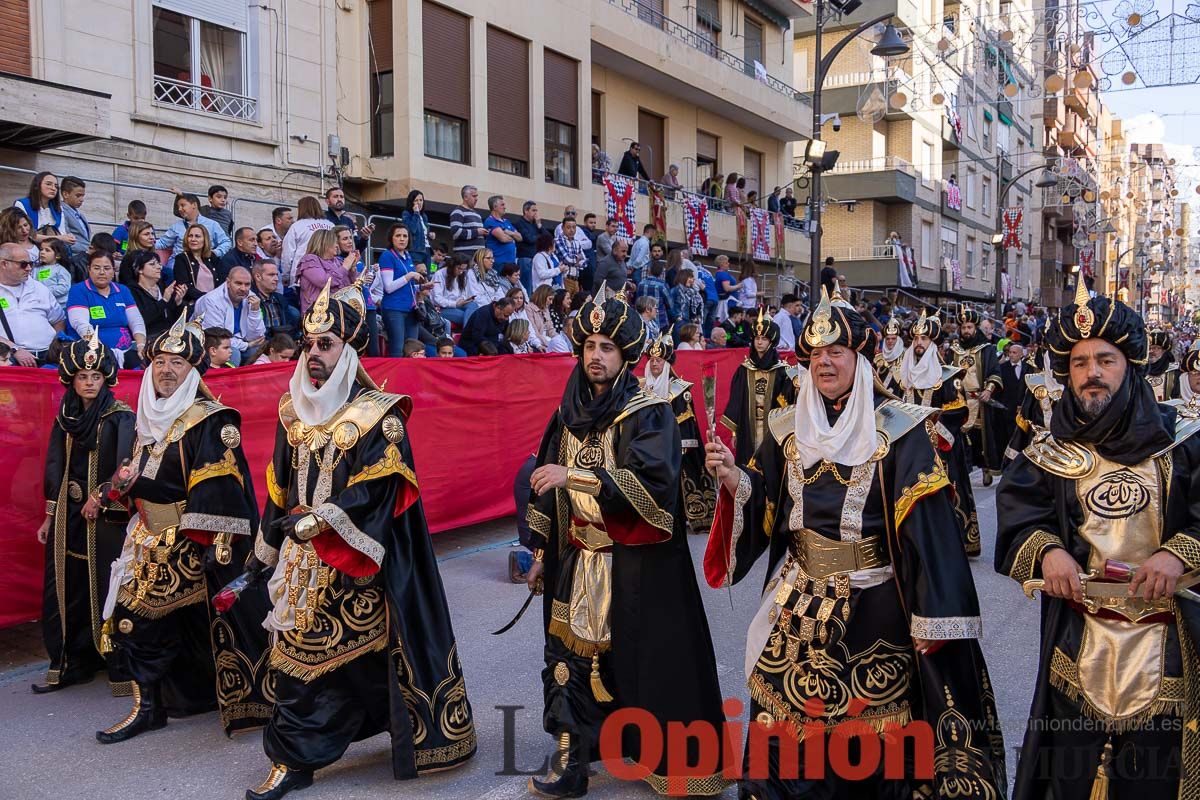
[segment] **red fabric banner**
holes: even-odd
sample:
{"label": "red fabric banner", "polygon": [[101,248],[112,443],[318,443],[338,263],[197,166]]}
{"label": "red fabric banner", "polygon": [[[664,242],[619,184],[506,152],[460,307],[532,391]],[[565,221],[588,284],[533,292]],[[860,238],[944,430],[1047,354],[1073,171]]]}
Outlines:
{"label": "red fabric banner", "polygon": [[[557,405],[574,360],[565,354],[443,359],[366,359],[365,366],[383,389],[412,396],[414,408],[409,427],[421,494],[431,531],[438,532],[514,514],[513,480],[520,465],[536,450],[545,427]],[[43,548],[34,535],[44,516],[43,474],[47,441],[64,390],[54,370],[6,367],[0,370],[0,502],[8,515],[0,536],[0,628],[38,618],[41,609]],[[265,469],[274,445],[278,400],[286,390],[295,365],[279,364],[210,371],[204,381],[222,402],[242,412],[242,439],[256,491],[263,499]],[[732,374],[745,357],[746,350],[679,351],[676,372],[696,385],[692,392],[705,430],[701,376],[706,364],[716,367],[718,416],[724,406]],[[122,372],[115,394],[134,407],[143,372]]]}

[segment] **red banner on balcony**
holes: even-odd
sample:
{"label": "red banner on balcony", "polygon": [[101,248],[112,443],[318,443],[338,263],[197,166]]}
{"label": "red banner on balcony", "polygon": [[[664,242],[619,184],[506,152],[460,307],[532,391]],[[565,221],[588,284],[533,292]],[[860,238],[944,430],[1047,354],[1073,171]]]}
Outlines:
{"label": "red banner on balcony", "polygon": [[636,181],[607,172],[602,179],[606,190],[606,215],[617,222],[617,236],[631,243],[636,236]]}
{"label": "red banner on balcony", "polygon": [[1014,249],[1021,251],[1021,232],[1023,216],[1023,208],[1019,206],[1005,208],[1003,213],[1004,233],[1002,245],[1005,249]]}
{"label": "red banner on balcony", "polygon": [[684,214],[685,232],[688,249],[692,251],[693,255],[704,256],[708,255],[708,240],[709,230],[708,207],[707,201],[701,197],[689,195],[684,206]]}
{"label": "red banner on balcony", "polygon": [[666,215],[667,201],[664,195],[663,189],[659,186],[653,184],[649,186],[650,206],[650,222],[657,230],[661,239],[668,240]]}
{"label": "red banner on balcony", "polygon": [[[514,513],[513,482],[518,469],[537,448],[542,432],[558,404],[574,359],[565,355],[531,355],[450,359],[366,359],[366,367],[385,390],[411,395],[415,406],[409,429],[425,512],[432,532],[470,525]],[[44,516],[42,480],[48,437],[64,391],[55,371],[16,367],[0,368],[0,411],[6,423],[0,427],[0,504],[8,512],[0,536],[0,628],[36,619],[41,611],[43,546],[37,542],[36,531]],[[257,492],[264,498],[264,474],[274,443],[279,398],[286,389],[294,368],[289,363],[210,371],[204,380],[223,403],[240,411],[242,440]],[[747,353],[742,349],[679,352],[675,371],[698,386],[706,364],[714,366],[718,377],[718,406],[723,408],[732,376]],[[115,394],[132,405],[136,405],[142,372],[122,372]],[[696,391],[697,413],[704,415],[702,392]]]}
{"label": "red banner on balcony", "polygon": [[770,261],[771,230],[770,217],[766,210],[759,208],[750,208],[751,244],[751,257],[756,260]]}

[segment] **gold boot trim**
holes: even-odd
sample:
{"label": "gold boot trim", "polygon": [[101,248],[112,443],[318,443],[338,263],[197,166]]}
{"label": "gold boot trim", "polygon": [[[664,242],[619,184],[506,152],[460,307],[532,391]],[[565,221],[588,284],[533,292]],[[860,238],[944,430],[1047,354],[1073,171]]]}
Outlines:
{"label": "gold boot trim", "polygon": [[141,701],[141,691],[139,686],[136,682],[132,682],[132,708],[127,717],[115,725],[102,732],[109,735],[118,733],[130,725],[137,717],[140,709]]}
{"label": "gold boot trim", "polygon": [[257,787],[253,791],[257,794],[263,794],[276,788],[281,784],[288,774],[289,770],[286,766],[273,763],[270,771],[266,779]]}

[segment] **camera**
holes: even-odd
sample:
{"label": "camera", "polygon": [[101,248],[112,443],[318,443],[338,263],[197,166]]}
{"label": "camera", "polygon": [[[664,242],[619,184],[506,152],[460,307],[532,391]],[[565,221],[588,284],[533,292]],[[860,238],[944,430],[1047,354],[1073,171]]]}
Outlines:
{"label": "camera", "polygon": [[834,132],[840,132],[842,126],[840,117],[835,117],[832,122],[832,128]]}

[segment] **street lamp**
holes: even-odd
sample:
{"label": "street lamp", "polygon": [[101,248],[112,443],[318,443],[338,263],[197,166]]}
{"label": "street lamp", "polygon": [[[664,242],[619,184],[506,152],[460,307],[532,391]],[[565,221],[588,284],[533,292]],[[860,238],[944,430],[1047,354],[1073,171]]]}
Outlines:
{"label": "street lamp", "polygon": [[1049,168],[1042,166],[1034,166],[1023,171],[1014,176],[1000,191],[996,205],[996,233],[993,238],[996,248],[995,284],[995,319],[1001,319],[1003,315],[1003,306],[1004,300],[1001,288],[1002,269],[1005,264],[1006,249],[1003,243],[1005,238],[1003,233],[1005,202],[1009,192],[1022,178],[1042,169],[1042,175],[1033,183],[1036,188],[1051,188],[1058,185],[1058,178]]}
{"label": "street lamp", "polygon": [[831,7],[845,15],[858,7],[853,1],[815,0],[815,71],[812,98],[812,135],[807,152],[811,178],[809,192],[810,278],[809,300],[811,308],[815,310],[818,304],[821,266],[821,175],[825,167],[814,150],[814,145],[824,154],[824,144],[821,140],[822,115],[821,110],[821,96],[823,83],[834,60],[848,43],[872,27],[881,23],[887,24],[878,41],[871,50],[872,55],[887,58],[897,57],[909,53],[910,47],[889,20],[894,16],[890,12],[864,23],[842,39],[827,54],[822,54],[822,35]]}

